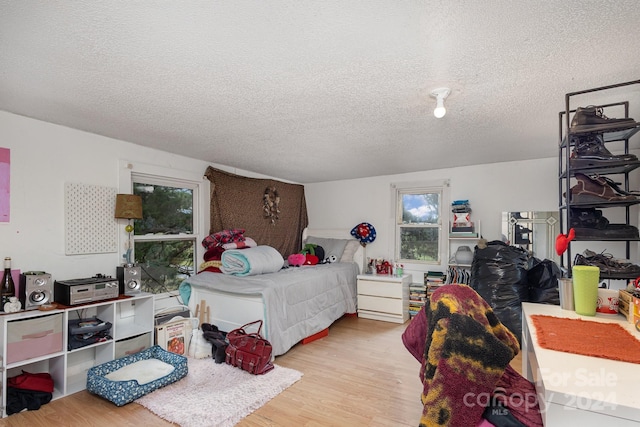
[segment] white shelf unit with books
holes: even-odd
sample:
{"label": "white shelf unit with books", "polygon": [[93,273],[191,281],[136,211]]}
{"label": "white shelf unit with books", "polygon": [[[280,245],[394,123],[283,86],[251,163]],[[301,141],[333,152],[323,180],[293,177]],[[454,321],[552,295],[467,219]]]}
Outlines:
{"label": "white shelf unit with books", "polygon": [[465,246],[469,247],[472,255],[479,239],[481,238],[481,222],[475,222],[473,231],[461,232],[449,232],[448,241],[448,248],[447,252],[449,257],[448,259],[446,277],[446,283],[460,283],[469,284],[471,273],[471,260],[462,262],[457,261],[455,257],[456,253],[460,247]]}

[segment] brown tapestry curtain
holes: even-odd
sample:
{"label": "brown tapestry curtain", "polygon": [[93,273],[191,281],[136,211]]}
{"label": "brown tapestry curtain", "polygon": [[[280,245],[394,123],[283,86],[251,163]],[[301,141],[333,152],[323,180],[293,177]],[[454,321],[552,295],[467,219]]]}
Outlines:
{"label": "brown tapestry curtain", "polygon": [[[302,244],[302,231],[309,225],[303,185],[285,183],[271,179],[260,179],[241,176],[210,167],[208,167],[204,175],[211,181],[210,204],[211,217],[210,234],[223,230],[237,228],[245,229],[245,236],[254,239],[258,244],[271,246],[278,250],[285,259],[291,254],[300,252]],[[272,204],[270,209],[265,210],[265,199]],[[275,206],[276,196],[280,199],[277,205],[278,213]]]}

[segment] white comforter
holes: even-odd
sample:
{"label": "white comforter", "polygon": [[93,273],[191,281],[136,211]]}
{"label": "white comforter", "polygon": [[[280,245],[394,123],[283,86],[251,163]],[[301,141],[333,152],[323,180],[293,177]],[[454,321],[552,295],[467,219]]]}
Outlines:
{"label": "white comforter", "polygon": [[243,276],[256,275],[277,272],[284,266],[284,260],[281,254],[274,248],[270,246],[262,245],[255,247],[249,248],[225,250],[222,254],[221,259],[221,271],[226,274],[230,274],[238,276]]}
{"label": "white comforter", "polygon": [[325,329],[346,313],[356,313],[356,277],[360,269],[356,263],[334,263],[313,266],[291,267],[275,273],[241,277],[211,272],[202,272],[186,280],[180,287],[180,294],[184,303],[188,305],[192,286],[202,288],[247,295],[261,295],[265,306],[265,317],[269,340],[273,347],[273,352],[276,356],[284,353],[301,340]]}

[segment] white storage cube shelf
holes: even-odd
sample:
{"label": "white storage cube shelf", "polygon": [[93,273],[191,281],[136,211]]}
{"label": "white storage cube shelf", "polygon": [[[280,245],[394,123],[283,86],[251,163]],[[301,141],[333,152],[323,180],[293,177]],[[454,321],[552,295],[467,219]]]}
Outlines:
{"label": "white storage cube shelf", "polygon": [[[87,371],[92,367],[112,360],[123,351],[130,349],[129,340],[135,341],[135,346],[143,346],[147,348],[153,345],[154,315],[154,294],[141,293],[130,297],[104,301],[48,311],[32,310],[0,315],[0,349],[2,373],[2,416],[6,418],[6,380],[20,374],[23,370],[31,373],[44,372],[50,373],[54,381],[53,400],[85,389]],[[110,334],[113,339],[88,345],[77,349],[68,350],[68,328],[70,320],[93,318],[112,323]],[[27,352],[17,356],[11,341],[19,337],[26,324],[27,333],[22,334],[29,340],[29,328],[35,329],[32,335],[38,339],[37,329],[56,332],[61,327],[61,346],[49,352],[47,347],[34,353],[45,353],[32,356]],[[49,347],[53,339],[49,336],[44,342]],[[21,348],[44,348],[30,345]]]}

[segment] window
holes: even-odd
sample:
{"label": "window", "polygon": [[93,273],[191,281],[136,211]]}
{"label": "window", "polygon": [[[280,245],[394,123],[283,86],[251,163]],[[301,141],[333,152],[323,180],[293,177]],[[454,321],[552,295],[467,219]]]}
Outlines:
{"label": "window", "polygon": [[443,243],[442,228],[442,210],[446,182],[439,185],[428,186],[424,185],[393,185],[396,206],[395,221],[396,234],[395,257],[399,262],[409,263],[440,264],[441,260],[441,248]]}
{"label": "window", "polygon": [[208,210],[201,206],[201,195],[206,192],[205,183],[201,175],[166,168],[140,164],[135,165],[122,161],[120,171],[120,192],[139,195],[142,199],[142,219],[134,221],[133,241],[134,262],[142,268],[142,291],[157,294],[175,294],[183,280],[197,273],[198,243],[202,237],[201,233],[205,228],[203,218]]}

